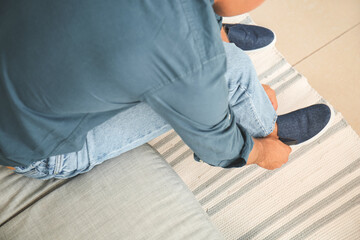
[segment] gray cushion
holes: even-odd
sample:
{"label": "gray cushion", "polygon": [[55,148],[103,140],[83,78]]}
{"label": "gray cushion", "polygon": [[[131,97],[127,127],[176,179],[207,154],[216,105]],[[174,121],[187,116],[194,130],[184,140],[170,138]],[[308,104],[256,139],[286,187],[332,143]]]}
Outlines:
{"label": "gray cushion", "polygon": [[144,145],[138,148],[123,154],[96,167],[92,171],[69,180],[57,180],[45,181],[26,178],[15,174],[6,168],[0,167],[0,239],[133,239],[223,239],[190,191],[178,176],[156,151],[148,145]]}

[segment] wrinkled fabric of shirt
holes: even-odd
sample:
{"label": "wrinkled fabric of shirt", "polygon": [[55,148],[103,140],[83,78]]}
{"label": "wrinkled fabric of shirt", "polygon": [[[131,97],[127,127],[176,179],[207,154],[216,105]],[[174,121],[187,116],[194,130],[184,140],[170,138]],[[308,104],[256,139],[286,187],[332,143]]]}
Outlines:
{"label": "wrinkled fabric of shirt", "polygon": [[145,102],[167,121],[194,152],[196,161],[200,159],[211,165],[223,167],[240,167],[244,165],[253,146],[252,137],[235,122],[234,115],[228,105],[228,90],[224,77],[226,58],[219,32],[219,23],[212,7],[213,2],[209,0],[187,0],[161,1],[129,0],[125,1],[105,0],[52,1],[40,0],[29,1],[23,0],[5,0],[0,3],[0,164],[7,166],[27,166],[34,162],[51,156],[78,151],[82,148],[88,131],[119,113],[141,102]]}

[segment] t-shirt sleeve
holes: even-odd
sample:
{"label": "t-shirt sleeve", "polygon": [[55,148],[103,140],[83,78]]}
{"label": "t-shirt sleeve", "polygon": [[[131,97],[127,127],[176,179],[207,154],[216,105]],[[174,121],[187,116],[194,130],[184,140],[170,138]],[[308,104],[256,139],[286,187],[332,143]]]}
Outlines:
{"label": "t-shirt sleeve", "polygon": [[145,94],[143,100],[148,104],[171,125],[184,141],[194,152],[195,160],[199,161],[201,160],[211,165],[227,168],[244,166],[253,147],[253,142],[252,138],[241,126],[236,123],[234,114],[228,105],[228,89],[224,78],[225,60],[225,56],[219,56],[204,64],[200,69],[196,69],[192,72],[181,78],[171,81],[166,85],[153,90]]}

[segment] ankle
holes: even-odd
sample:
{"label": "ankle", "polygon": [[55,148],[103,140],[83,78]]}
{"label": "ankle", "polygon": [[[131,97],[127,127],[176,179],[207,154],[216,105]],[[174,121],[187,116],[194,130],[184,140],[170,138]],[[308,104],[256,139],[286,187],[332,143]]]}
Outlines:
{"label": "ankle", "polygon": [[273,132],[268,135],[267,137],[272,137],[278,139],[279,138],[278,133],[278,125],[276,121]]}
{"label": "ankle", "polygon": [[221,31],[221,35],[222,41],[229,43],[230,43],[230,42],[223,26],[222,25]]}

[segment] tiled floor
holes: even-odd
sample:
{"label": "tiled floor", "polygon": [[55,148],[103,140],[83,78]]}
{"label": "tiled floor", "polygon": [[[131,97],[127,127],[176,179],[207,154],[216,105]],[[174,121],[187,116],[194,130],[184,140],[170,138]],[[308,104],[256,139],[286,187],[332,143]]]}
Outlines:
{"label": "tiled floor", "polygon": [[360,134],[360,0],[346,0],[342,1],[334,0],[319,0],[315,1],[305,0],[267,0],[264,4],[249,14],[257,24],[273,29],[277,36],[277,41],[276,45],[279,50],[292,65],[307,78],[310,84],[327,100],[339,111],[343,114],[345,118],[358,134]]}

